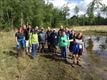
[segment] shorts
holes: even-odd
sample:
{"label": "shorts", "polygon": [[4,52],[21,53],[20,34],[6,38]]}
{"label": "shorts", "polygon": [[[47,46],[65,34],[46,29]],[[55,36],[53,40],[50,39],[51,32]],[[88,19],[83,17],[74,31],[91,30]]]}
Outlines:
{"label": "shorts", "polygon": [[82,55],[83,51],[83,49],[79,49],[78,55]]}
{"label": "shorts", "polygon": [[72,48],[72,52],[74,55],[78,54],[79,50],[79,45],[78,44],[74,44]]}

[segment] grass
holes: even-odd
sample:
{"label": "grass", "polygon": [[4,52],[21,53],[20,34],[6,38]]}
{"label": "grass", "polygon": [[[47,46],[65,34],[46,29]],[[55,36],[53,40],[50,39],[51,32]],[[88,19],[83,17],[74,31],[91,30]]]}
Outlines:
{"label": "grass", "polygon": [[103,35],[101,34],[106,35],[107,33],[107,26],[74,26],[70,29],[77,31],[78,32],[82,32],[87,35],[94,35],[92,34],[97,35]]}
{"label": "grass", "polygon": [[107,26],[73,26],[72,29],[78,31],[89,31],[102,32],[107,32]]}
{"label": "grass", "polygon": [[0,80],[102,80],[102,77],[97,75],[95,71],[94,73],[93,70],[95,70],[92,65],[91,69],[90,67],[83,68],[85,67],[75,66],[75,68],[74,68],[69,64],[67,64],[58,58],[59,59],[55,59],[53,60],[50,55],[45,54],[41,54],[39,53],[36,58],[35,60],[31,60],[28,56],[17,58],[16,57],[16,52],[15,48],[16,44],[14,34],[15,34],[14,31],[10,31],[12,32],[0,32],[0,45],[1,43],[0,48]]}

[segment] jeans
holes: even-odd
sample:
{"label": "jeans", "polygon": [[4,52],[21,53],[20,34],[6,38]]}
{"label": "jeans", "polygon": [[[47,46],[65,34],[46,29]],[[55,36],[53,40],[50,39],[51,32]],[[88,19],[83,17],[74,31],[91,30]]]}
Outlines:
{"label": "jeans", "polygon": [[38,45],[39,44],[32,44],[32,58],[34,59],[37,53]]}
{"label": "jeans", "polygon": [[21,47],[21,45],[24,49],[26,45],[25,44],[25,40],[24,39],[20,39],[18,40],[17,49],[20,49]]}
{"label": "jeans", "polygon": [[67,60],[68,54],[68,52],[67,47],[60,47],[61,51],[61,57]]}

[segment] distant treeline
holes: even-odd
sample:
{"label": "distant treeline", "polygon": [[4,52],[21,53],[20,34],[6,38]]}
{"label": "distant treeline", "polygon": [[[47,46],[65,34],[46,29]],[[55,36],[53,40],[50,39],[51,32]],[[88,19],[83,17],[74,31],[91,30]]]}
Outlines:
{"label": "distant treeline", "polygon": [[[54,7],[53,4],[49,3],[48,4],[48,0],[46,4],[44,0],[0,0],[0,28],[8,28],[12,27],[10,28],[18,27],[19,25],[28,24],[32,24],[33,26],[48,27],[48,26],[53,27],[57,27],[61,25],[67,26],[78,25],[107,25],[107,18],[104,18],[100,16],[101,14],[99,13],[95,18],[94,14],[94,10],[96,9],[100,9],[101,12],[106,13],[107,11],[107,7],[103,4],[100,3],[101,0],[94,0],[86,7],[88,7],[87,12],[85,15],[81,15],[81,18],[78,14],[79,10],[79,8],[77,5],[74,10],[75,11],[75,15],[72,17],[68,19],[67,16],[69,16],[69,9],[67,5],[65,5],[61,8],[59,9]],[[95,7],[98,6],[100,5],[103,7]],[[88,15],[88,17],[85,16]]]}

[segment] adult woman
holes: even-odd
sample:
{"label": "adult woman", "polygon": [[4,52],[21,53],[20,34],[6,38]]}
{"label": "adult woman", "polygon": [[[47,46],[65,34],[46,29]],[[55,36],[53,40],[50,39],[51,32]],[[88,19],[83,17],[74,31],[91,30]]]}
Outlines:
{"label": "adult woman", "polygon": [[32,31],[30,35],[30,40],[29,38],[30,45],[32,48],[32,53],[31,51],[32,59],[34,59],[37,53],[38,45],[39,41],[38,43],[38,36],[37,31],[33,28],[32,27]]}
{"label": "adult woman", "polygon": [[61,31],[61,37],[60,35],[58,42],[59,40],[59,45],[61,50],[61,54],[62,58],[64,58],[65,61],[69,61],[67,60],[68,56],[68,48],[69,44],[68,43],[70,42],[65,42],[70,39],[66,36],[66,35],[64,30]]}

